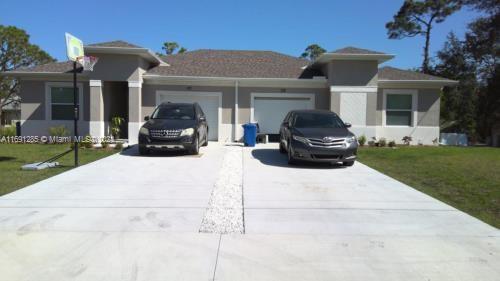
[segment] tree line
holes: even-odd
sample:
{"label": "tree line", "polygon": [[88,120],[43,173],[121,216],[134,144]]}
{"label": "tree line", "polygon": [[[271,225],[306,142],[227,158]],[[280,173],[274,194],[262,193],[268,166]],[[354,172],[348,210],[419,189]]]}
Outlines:
{"label": "tree line", "polygon": [[[443,88],[441,99],[441,131],[464,133],[468,135],[471,141],[487,141],[494,127],[500,125],[500,91],[499,78],[500,70],[499,66],[500,44],[499,40],[500,26],[500,0],[405,0],[391,21],[386,23],[388,38],[393,39],[401,39],[419,36],[424,37],[424,42],[421,67],[414,71],[459,81],[458,85]],[[431,58],[430,52],[431,34],[435,25],[444,22],[448,16],[462,9],[470,9],[480,12],[481,16],[468,24],[464,39],[459,39],[455,33],[450,32],[444,45],[437,53],[435,58]],[[315,43],[307,47],[301,57],[313,61],[326,50]]]}

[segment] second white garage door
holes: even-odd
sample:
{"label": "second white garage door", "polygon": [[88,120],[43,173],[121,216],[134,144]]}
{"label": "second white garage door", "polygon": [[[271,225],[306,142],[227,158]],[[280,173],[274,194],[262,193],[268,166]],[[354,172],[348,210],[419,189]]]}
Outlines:
{"label": "second white garage door", "polygon": [[209,140],[218,140],[219,120],[219,106],[221,93],[184,92],[158,91],[156,101],[157,105],[163,102],[182,103],[191,103],[196,102],[200,105],[206,116],[209,129]]}
{"label": "second white garage door", "polygon": [[258,94],[252,94],[253,114],[253,121],[259,123],[260,132],[264,134],[279,134],[279,129],[282,122],[287,113],[292,110],[310,109],[314,109],[314,94]]}

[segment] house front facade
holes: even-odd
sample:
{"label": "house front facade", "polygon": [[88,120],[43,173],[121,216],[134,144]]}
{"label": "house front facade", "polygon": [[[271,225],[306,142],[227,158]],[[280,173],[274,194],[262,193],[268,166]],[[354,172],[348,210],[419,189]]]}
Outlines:
{"label": "house front facade", "polygon": [[[101,137],[110,134],[110,121],[112,117],[122,117],[126,121],[120,135],[132,144],[136,143],[139,129],[145,117],[151,114],[156,106],[162,102],[198,102],[205,112],[209,126],[209,140],[228,142],[241,139],[243,131],[241,125],[248,122],[258,122],[262,134],[277,134],[281,122],[288,111],[294,109],[326,109],[338,113],[343,120],[352,124],[352,131],[359,136],[383,138],[400,142],[404,136],[411,136],[414,143],[432,144],[439,136],[440,95],[442,87],[456,83],[447,79],[379,65],[393,58],[390,54],[349,47],[325,53],[313,62],[270,51],[216,50],[199,50],[168,56],[158,56],[150,50],[122,41],[85,45],[85,53],[100,58],[92,72],[78,70],[78,99],[80,106],[79,120],[80,134]],[[21,134],[28,136],[48,135],[49,128],[63,125],[71,130],[73,122],[72,62],[57,62],[1,74],[15,77],[20,80],[21,116]]]}

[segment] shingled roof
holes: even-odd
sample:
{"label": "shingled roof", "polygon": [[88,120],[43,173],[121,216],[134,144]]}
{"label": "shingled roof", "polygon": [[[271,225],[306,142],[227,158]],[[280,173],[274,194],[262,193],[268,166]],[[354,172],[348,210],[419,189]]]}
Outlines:
{"label": "shingled roof", "polygon": [[92,47],[110,47],[129,48],[143,48],[143,47],[136,45],[120,40],[115,40],[117,41],[111,41],[107,42],[97,43],[87,45],[87,46]]}
{"label": "shingled roof", "polygon": [[[66,61],[64,62],[53,62],[41,65],[33,66],[35,67],[27,67],[16,69],[15,72],[37,73],[71,73],[73,69],[73,62],[71,61]],[[82,70],[80,65],[79,67],[78,65],[77,71],[79,72]]]}
{"label": "shingled roof", "polygon": [[332,51],[331,53],[338,54],[384,54],[386,53],[371,50],[353,47],[352,46],[348,46],[348,47],[343,48]]}
{"label": "shingled roof", "polygon": [[157,66],[148,71],[147,74],[169,76],[188,76],[211,77],[230,77],[253,78],[299,78],[303,72],[305,66],[309,63],[307,60],[271,51],[222,50],[203,49],[174,55],[164,56],[161,58],[171,66]]}
{"label": "shingled roof", "polygon": [[446,81],[450,79],[448,79],[431,75],[421,73],[414,71],[408,70],[404,70],[388,66],[384,66],[386,67],[379,68],[378,75],[378,80],[418,80],[441,81]]}

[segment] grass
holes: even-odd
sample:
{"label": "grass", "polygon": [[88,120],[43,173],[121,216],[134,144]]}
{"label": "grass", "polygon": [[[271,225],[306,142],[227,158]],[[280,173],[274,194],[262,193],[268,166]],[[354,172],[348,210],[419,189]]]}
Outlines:
{"label": "grass", "polygon": [[[61,166],[55,168],[51,168],[38,171],[25,171],[21,170],[21,166],[25,164],[43,161],[52,157],[69,149],[69,145],[57,144],[0,144],[0,195],[3,195],[71,169],[74,167],[74,161],[73,154],[70,153],[57,160]],[[116,150],[106,149],[80,149],[79,154],[80,165],[86,164],[104,157],[108,156],[117,152]]]}
{"label": "grass", "polygon": [[500,149],[487,147],[400,147],[396,149],[386,148],[365,148],[358,150],[359,160],[363,163],[379,171],[411,186],[452,206],[484,221],[500,229]]}

